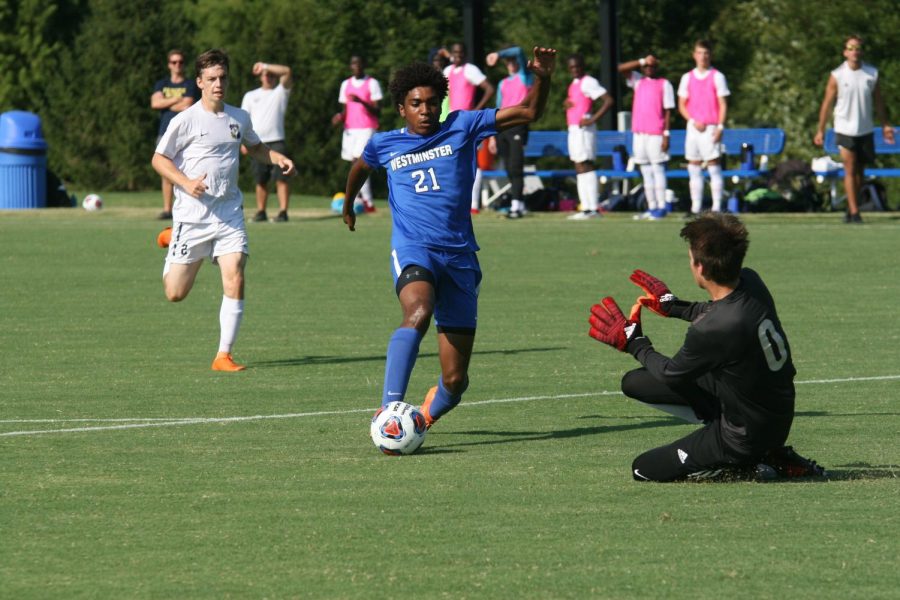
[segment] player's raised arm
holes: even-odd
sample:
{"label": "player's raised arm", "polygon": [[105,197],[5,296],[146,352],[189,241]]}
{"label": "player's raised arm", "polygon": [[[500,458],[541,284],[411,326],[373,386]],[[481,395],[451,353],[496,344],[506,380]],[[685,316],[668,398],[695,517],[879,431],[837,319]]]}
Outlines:
{"label": "player's raised arm", "polygon": [[546,106],[550,85],[551,75],[555,67],[556,49],[535,46],[533,51],[534,57],[526,66],[535,75],[534,84],[520,105],[499,109],[496,116],[496,130],[501,130],[518,125],[531,123],[540,118]]}

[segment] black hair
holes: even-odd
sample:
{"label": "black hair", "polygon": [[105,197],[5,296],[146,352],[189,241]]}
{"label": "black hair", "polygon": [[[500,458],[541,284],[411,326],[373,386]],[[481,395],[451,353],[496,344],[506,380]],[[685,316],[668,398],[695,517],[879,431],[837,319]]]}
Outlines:
{"label": "black hair", "polygon": [[441,101],[446,97],[448,89],[448,82],[442,73],[431,65],[420,62],[414,62],[398,70],[389,84],[389,90],[394,106],[404,104],[407,94],[413,89],[419,87],[431,87],[439,97]]}
{"label": "black hair", "polygon": [[749,245],[748,232],[743,223],[733,215],[722,213],[706,213],[685,224],[680,233],[681,237],[688,242],[694,261],[703,266],[703,276],[719,284],[729,284],[737,280]]}

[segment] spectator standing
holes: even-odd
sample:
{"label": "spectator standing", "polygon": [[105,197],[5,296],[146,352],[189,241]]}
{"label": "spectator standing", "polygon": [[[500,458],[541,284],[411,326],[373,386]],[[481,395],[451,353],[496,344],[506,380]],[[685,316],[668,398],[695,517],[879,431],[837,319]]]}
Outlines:
{"label": "spectator standing", "polygon": [[[486,76],[477,66],[466,61],[466,50],[463,43],[453,43],[450,48],[450,64],[445,68],[443,73],[449,83],[449,111],[464,110],[482,110],[494,95],[495,89]],[[472,191],[471,202],[471,211],[474,215],[480,212],[481,202],[482,171],[477,167]],[[476,93],[479,88],[482,93],[480,99],[476,99]]]}
{"label": "spectator standing", "polygon": [[[160,119],[157,138],[157,143],[165,132],[171,120],[179,113],[191,106],[200,96],[196,83],[185,76],[185,55],[181,50],[173,49],[167,53],[167,66],[169,70],[169,76],[156,82],[150,101],[151,108],[160,111]],[[173,194],[173,184],[163,176],[161,180],[161,188],[163,199],[163,210],[157,217],[161,220],[172,220]]]}
{"label": "spectator standing", "polygon": [[830,73],[819,115],[818,127],[813,142],[819,146],[823,145],[826,124],[834,108],[834,129],[844,167],[844,182],[847,201],[846,223],[862,223],[858,207],[865,166],[874,162],[874,136],[873,103],[876,115],[882,124],[884,140],[890,144],[895,143],[894,130],[890,124],[887,108],[881,92],[878,70],[873,66],[863,62],[863,39],[856,34],[846,38],[843,49],[844,63]]}
{"label": "spectator standing", "polygon": [[[503,161],[510,183],[511,206],[507,217],[511,219],[521,218],[525,214],[524,191],[524,169],[525,147],[528,141],[529,125],[525,123],[500,131],[496,137],[497,154]],[[499,59],[503,59],[508,74],[497,87],[496,104],[498,108],[506,108],[521,104],[533,85],[533,75],[526,69],[527,61],[521,47],[516,46],[488,54],[485,63],[490,67],[496,65]]]}
{"label": "spectator standing", "polygon": [[707,165],[710,181],[713,211],[720,212],[724,193],[724,182],[720,163],[722,134],[727,113],[727,98],[730,94],[725,77],[721,72],[711,66],[711,43],[705,40],[699,40],[694,44],[693,57],[696,67],[682,76],[678,90],[678,103],[679,111],[686,121],[685,157],[688,162],[691,213],[696,214],[701,211],[704,191],[703,164]]}
{"label": "spectator standing", "polygon": [[[352,162],[360,157],[368,141],[377,129],[380,112],[380,102],[383,96],[379,81],[365,74],[365,59],[355,54],[350,60],[351,77],[343,81],[340,88],[338,101],[343,105],[343,110],[332,117],[332,124],[337,125],[343,123],[344,127],[342,142],[341,159]],[[367,178],[360,190],[358,199],[363,203],[366,212],[375,212],[375,208],[370,182]]]}
{"label": "spectator standing", "polygon": [[[261,86],[245,94],[242,101],[241,108],[249,113],[254,129],[262,141],[271,149],[287,156],[286,138],[284,121],[289,97],[293,83],[291,68],[285,65],[257,62],[252,67],[252,73],[260,78]],[[268,220],[266,209],[269,191],[268,186],[270,180],[274,179],[279,208],[275,222],[288,222],[288,213],[290,190],[289,179],[278,166],[258,161],[252,158],[252,168],[256,185],[255,190],[257,210],[253,220],[259,222]],[[247,148],[241,145],[241,152],[247,154]]]}
{"label": "spectator standing", "polygon": [[[568,88],[567,98],[564,103],[568,128],[568,153],[575,167],[578,194],[581,211],[571,215],[568,219],[579,220],[601,217],[598,211],[598,182],[595,169],[597,121],[614,106],[613,99],[594,77],[586,74],[584,57],[580,54],[573,54],[567,58],[567,68],[573,79]],[[601,102],[600,107],[595,110],[597,100]]]}
{"label": "spectator standing", "polygon": [[645,57],[620,64],[617,70],[626,77],[626,84],[635,91],[632,106],[632,154],[641,171],[648,210],[639,217],[654,220],[665,216],[665,195],[667,187],[666,165],[669,159],[670,124],[672,111],[675,107],[674,88],[667,79],[657,77],[658,59],[651,54]]}

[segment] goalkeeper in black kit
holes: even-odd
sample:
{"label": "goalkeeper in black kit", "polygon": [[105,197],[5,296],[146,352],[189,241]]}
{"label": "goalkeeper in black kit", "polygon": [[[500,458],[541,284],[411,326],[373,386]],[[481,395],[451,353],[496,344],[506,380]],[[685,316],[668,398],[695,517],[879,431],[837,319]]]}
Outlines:
{"label": "goalkeeper in black kit", "polygon": [[[702,428],[670,444],[647,451],[634,460],[631,471],[635,480],[664,482],[691,479],[701,480],[740,478],[768,479],[826,475],[821,467],[785,446],[795,411],[794,369],[788,340],[779,320],[772,296],[756,271],[741,267],[749,244],[746,227],[733,214],[707,213],[685,224],[680,235],[688,242],[690,269],[697,284],[709,294],[710,302],[685,302],[675,297],[663,282],[638,269],[629,278],[644,290],[627,319],[610,296],[591,308],[590,336],[634,356],[643,366],[625,374],[621,387],[625,395],[690,422],[704,424]],[[650,341],[642,332],[640,314],[643,307],[665,317],[676,317],[690,322],[682,348],[671,358],[656,351]]]}

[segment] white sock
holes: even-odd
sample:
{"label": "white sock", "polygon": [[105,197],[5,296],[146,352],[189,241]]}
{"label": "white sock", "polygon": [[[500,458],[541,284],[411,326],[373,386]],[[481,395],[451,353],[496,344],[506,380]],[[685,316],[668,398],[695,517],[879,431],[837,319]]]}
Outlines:
{"label": "white sock", "polygon": [[707,167],[710,175],[710,184],[712,200],[712,210],[715,212],[720,212],[722,203],[724,187],[721,165],[717,164],[712,164]]}
{"label": "white sock", "polygon": [[482,169],[476,169],[475,178],[471,198],[471,208],[475,210],[480,210],[481,206]]}
{"label": "white sock", "polygon": [[589,171],[589,172],[577,174],[576,178],[580,201],[582,206],[582,210],[589,211],[596,211],[598,204],[597,198],[598,192],[598,179],[595,171]]}
{"label": "white sock", "polygon": [[691,201],[691,212],[696,214],[700,212],[702,208],[702,204],[704,187],[704,182],[701,165],[688,164],[689,180],[689,186]]}
{"label": "white sock", "polygon": [[236,339],[242,318],[244,306],[244,300],[233,299],[223,295],[220,311],[220,335],[219,352],[228,352],[230,353]]}
{"label": "white sock", "polygon": [[656,196],[655,173],[652,165],[648,164],[642,164],[640,167],[640,171],[642,175],[645,197],[647,202],[647,210],[652,212],[656,207]]}
{"label": "white sock", "polygon": [[368,205],[372,205],[372,193],[371,189],[370,178],[367,178],[362,186],[358,195],[358,198],[362,200],[364,204]]}
{"label": "white sock", "polygon": [[654,173],[654,183],[656,187],[655,200],[656,198],[656,210],[663,210],[666,208],[665,203],[667,184],[667,178],[665,164],[663,163],[657,163],[652,165]]}
{"label": "white sock", "polygon": [[523,212],[525,207],[524,203],[520,200],[513,199],[511,202],[511,211],[516,212]]}
{"label": "white sock", "polygon": [[646,406],[672,415],[689,423],[698,424],[702,423],[702,420],[698,419],[692,408],[687,406],[671,404],[653,404],[641,402],[640,403]]}

